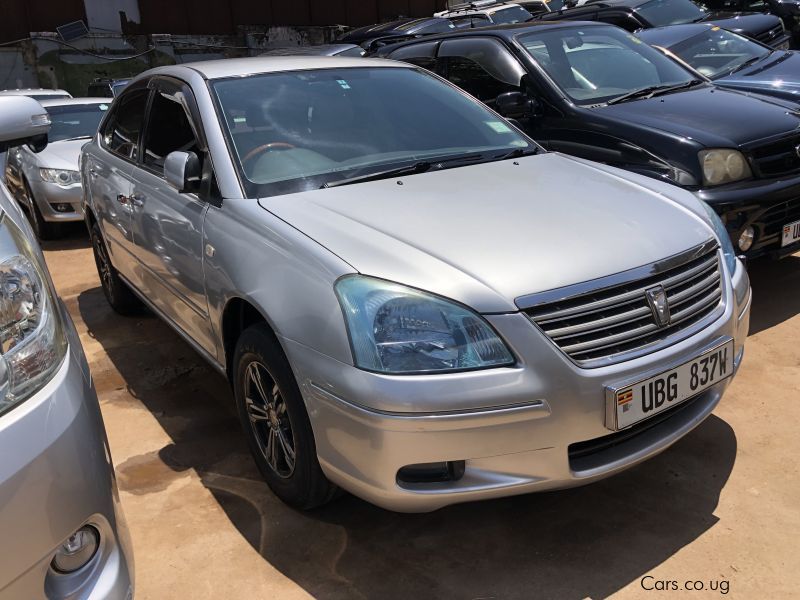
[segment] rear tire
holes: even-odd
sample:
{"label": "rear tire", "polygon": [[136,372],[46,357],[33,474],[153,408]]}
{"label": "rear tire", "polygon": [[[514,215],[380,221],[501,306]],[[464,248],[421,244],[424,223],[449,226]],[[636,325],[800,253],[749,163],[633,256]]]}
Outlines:
{"label": "rear tire", "polygon": [[144,305],[121,278],[112,264],[98,224],[94,222],[90,229],[90,233],[94,256],[103,291],[108,302],[114,311],[122,315],[131,315],[143,313]]}
{"label": "rear tire", "polygon": [[321,506],[337,496],[338,488],[326,478],[319,465],[313,433],[301,394],[288,361],[269,328],[264,323],[249,327],[243,332],[237,344],[233,364],[234,391],[238,414],[256,464],[273,493],[290,506],[305,510]]}
{"label": "rear tire", "polygon": [[33,230],[39,240],[44,241],[55,239],[62,236],[62,230],[59,224],[46,221],[42,216],[27,180],[23,179],[23,183],[27,212]]}

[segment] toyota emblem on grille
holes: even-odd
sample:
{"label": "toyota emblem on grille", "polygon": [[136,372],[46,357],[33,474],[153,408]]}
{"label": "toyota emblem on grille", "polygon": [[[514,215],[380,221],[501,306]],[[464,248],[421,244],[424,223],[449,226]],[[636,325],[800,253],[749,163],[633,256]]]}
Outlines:
{"label": "toyota emblem on grille", "polygon": [[662,327],[669,325],[670,321],[670,311],[667,296],[663,286],[659,285],[645,291],[646,298],[656,324]]}

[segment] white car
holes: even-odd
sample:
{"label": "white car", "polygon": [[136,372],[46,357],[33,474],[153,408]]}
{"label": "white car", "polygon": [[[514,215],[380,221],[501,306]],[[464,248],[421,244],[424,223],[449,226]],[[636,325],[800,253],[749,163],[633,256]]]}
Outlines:
{"label": "white car", "polygon": [[453,5],[447,10],[433,14],[436,17],[447,18],[458,28],[470,28],[493,25],[514,24],[529,21],[533,15],[518,4],[499,2],[495,0],[484,0],[480,1]]}

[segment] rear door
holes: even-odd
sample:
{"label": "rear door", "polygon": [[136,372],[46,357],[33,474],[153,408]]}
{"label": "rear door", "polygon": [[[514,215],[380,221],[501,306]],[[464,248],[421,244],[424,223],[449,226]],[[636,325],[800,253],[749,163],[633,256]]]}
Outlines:
{"label": "rear door", "polygon": [[156,78],[150,83],[153,89],[142,146],[142,155],[133,172],[134,185],[130,198],[137,270],[137,282],[149,300],[170,320],[205,349],[214,355],[214,346],[204,285],[203,260],[204,246],[203,225],[208,203],[193,193],[181,193],[168,184],[164,176],[164,159],[173,151],[194,152],[207,169],[211,163],[196,119],[189,115],[198,113],[190,87],[183,82],[166,78]]}
{"label": "rear door", "polygon": [[132,188],[132,172],[139,153],[140,139],[150,92],[144,81],[129,89],[115,102],[111,112],[100,127],[99,144],[95,143],[86,145],[81,170],[85,194],[92,207],[115,267],[127,279],[136,286],[135,261],[133,257],[132,208],[128,201]]}

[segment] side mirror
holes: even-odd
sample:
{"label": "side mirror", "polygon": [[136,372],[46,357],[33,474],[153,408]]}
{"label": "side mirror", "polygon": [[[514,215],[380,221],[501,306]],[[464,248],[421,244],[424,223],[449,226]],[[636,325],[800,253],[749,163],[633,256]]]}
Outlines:
{"label": "side mirror", "polygon": [[50,126],[50,119],[45,109],[35,99],[24,96],[7,96],[0,98],[0,152],[6,152],[8,148],[28,144],[34,152],[39,152],[47,146],[47,136]]}
{"label": "side mirror", "polygon": [[527,96],[519,91],[513,91],[500,94],[495,101],[495,108],[501,115],[507,118],[514,119],[527,118],[535,116],[538,111],[538,101]]}
{"label": "side mirror", "polygon": [[190,193],[196,192],[199,188],[201,179],[201,170],[199,158],[194,152],[186,152],[176,151],[168,154],[164,162],[164,175],[167,182],[181,193],[187,192]]}

